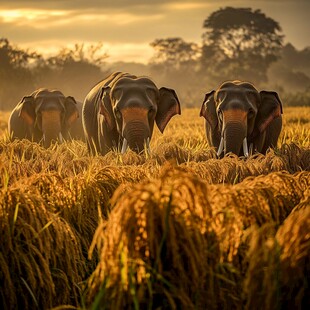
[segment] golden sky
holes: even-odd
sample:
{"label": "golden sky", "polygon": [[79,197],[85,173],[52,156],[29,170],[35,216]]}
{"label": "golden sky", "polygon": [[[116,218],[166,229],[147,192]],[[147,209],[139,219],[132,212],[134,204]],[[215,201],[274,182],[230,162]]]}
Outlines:
{"label": "golden sky", "polygon": [[13,0],[0,0],[0,37],[8,38],[10,42],[24,48],[28,48],[32,51],[38,51],[45,54],[57,52],[61,47],[72,46],[76,43],[85,43],[90,44],[102,41],[104,49],[109,55],[108,61],[126,61],[147,62],[154,52],[148,44],[157,38],[180,37],[187,41],[200,43],[203,31],[202,23],[212,12],[227,6],[240,7],[251,7],[255,9],[260,9],[268,16],[279,22],[285,35],[285,42],[291,42],[298,50],[310,45],[310,0],[251,0],[245,1],[233,0],[229,1],[215,0],[88,0],[35,0],[31,1]]}

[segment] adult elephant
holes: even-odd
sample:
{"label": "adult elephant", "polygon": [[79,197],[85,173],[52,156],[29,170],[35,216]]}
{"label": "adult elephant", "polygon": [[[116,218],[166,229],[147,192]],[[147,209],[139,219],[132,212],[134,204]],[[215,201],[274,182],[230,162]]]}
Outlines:
{"label": "adult elephant", "polygon": [[79,115],[75,99],[70,96],[66,97],[58,90],[51,90],[42,88],[35,91],[29,96],[22,97],[22,99],[13,110],[9,118],[8,125],[8,130],[13,139],[21,139],[25,138],[38,143],[43,142],[44,147],[49,147],[53,141],[57,141],[61,142],[65,139],[70,139],[70,128],[75,123],[79,116]]}
{"label": "adult elephant", "polygon": [[160,131],[163,132],[170,119],[177,114],[181,114],[180,104],[177,96],[174,90],[163,87],[158,89],[154,82],[146,77],[138,77],[128,73],[116,72],[106,78],[93,87],[84,100],[83,111],[83,124],[85,136],[89,150],[93,155],[97,153],[104,155],[113,148],[120,149],[123,154],[128,147],[138,153],[144,150],[145,144],[149,152],[149,145],[155,121]]}
{"label": "adult elephant", "polygon": [[218,156],[231,152],[239,156],[243,155],[247,156],[254,151],[265,153],[269,147],[275,147],[282,127],[282,103],[277,93],[273,91],[258,91],[250,82],[236,81],[226,81],[219,88],[206,94],[201,108],[200,115],[206,119],[205,125],[207,140],[210,146],[215,146]]}

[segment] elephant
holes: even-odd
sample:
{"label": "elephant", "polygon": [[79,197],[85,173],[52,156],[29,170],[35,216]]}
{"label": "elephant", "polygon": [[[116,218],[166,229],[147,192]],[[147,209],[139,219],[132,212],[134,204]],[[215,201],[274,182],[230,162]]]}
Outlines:
{"label": "elephant", "polygon": [[79,117],[79,114],[76,101],[72,96],[65,97],[61,91],[52,89],[40,88],[32,93],[30,96],[24,96],[11,113],[8,122],[8,131],[13,139],[28,139],[34,142],[41,143],[43,142],[43,146],[47,148],[51,145],[52,141],[57,141],[61,142],[65,139],[73,138],[70,134],[70,127],[76,122]]}
{"label": "elephant", "polygon": [[154,82],[148,77],[140,77],[127,73],[119,72],[115,72],[95,85],[87,95],[84,101],[82,116],[84,131],[88,149],[92,155],[99,154],[104,155],[114,148],[121,151],[121,153],[125,153],[128,147],[137,153],[141,153],[146,148],[147,152],[150,153],[150,141],[153,133],[154,121],[162,134],[171,117],[177,114],[181,114],[181,109],[179,100],[175,91],[165,87],[158,89]]}
{"label": "elephant", "polygon": [[218,156],[231,152],[239,156],[248,156],[254,152],[265,154],[268,148],[275,147],[282,128],[282,116],[283,112],[282,103],[278,94],[274,91],[268,91],[264,90],[260,91],[250,82],[236,80],[234,81],[224,81],[218,88],[206,94],[199,114],[205,118],[206,137],[209,145],[215,147]]}

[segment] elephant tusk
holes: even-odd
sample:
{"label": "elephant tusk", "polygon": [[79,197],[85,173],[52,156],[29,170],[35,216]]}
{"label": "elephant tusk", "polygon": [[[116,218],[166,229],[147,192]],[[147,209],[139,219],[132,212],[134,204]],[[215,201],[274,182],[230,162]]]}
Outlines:
{"label": "elephant tusk", "polygon": [[148,155],[150,155],[151,152],[150,147],[150,138],[148,137],[146,141],[146,150]]}
{"label": "elephant tusk", "polygon": [[252,155],[253,153],[253,143],[251,143],[249,149],[249,155]]}
{"label": "elephant tusk", "polygon": [[60,132],[58,137],[61,144],[62,142],[63,144],[63,137],[61,133]]}
{"label": "elephant tusk", "polygon": [[123,154],[126,152],[128,145],[128,143],[126,139],[124,137],[123,139],[123,143],[121,151],[122,155]]}
{"label": "elephant tusk", "polygon": [[245,157],[248,157],[249,155],[249,153],[247,143],[247,138],[244,138],[243,143],[243,152]]}
{"label": "elephant tusk", "polygon": [[217,154],[217,156],[220,156],[223,151],[224,143],[224,139],[222,136],[221,139]]}

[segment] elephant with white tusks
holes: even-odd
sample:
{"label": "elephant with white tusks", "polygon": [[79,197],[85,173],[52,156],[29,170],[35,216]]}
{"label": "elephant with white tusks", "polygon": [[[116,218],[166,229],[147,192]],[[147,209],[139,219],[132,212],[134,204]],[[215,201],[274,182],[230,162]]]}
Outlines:
{"label": "elephant with white tusks", "polygon": [[126,73],[117,72],[112,74],[94,86],[85,98],[82,112],[84,132],[88,148],[91,154],[100,154],[104,155],[113,148],[118,149],[123,153],[129,148],[138,153],[142,152],[145,146],[150,153],[150,142],[155,121],[160,131],[163,132],[170,119],[177,114],[181,114],[180,104],[177,96],[174,90],[163,87],[159,89],[152,80],[146,77],[139,77]]}
{"label": "elephant with white tusks", "polygon": [[[10,116],[8,124],[8,131],[13,139],[21,139],[25,138],[38,143],[43,143],[44,147],[49,147],[53,141],[63,142],[64,139],[78,138],[82,138],[81,134],[82,130],[82,123],[78,121],[79,113],[76,101],[72,96],[65,97],[59,90],[51,90],[42,88],[35,91],[29,96],[22,97],[22,99],[13,110]],[[72,126],[75,126],[74,131],[70,132]]]}
{"label": "elephant with white tusks", "polygon": [[231,152],[239,156],[247,156],[255,151],[265,154],[268,148],[275,147],[282,128],[282,103],[277,93],[273,91],[258,91],[250,82],[236,81],[226,81],[219,88],[206,94],[199,114],[205,118],[206,135],[209,145],[215,147],[218,156]]}

